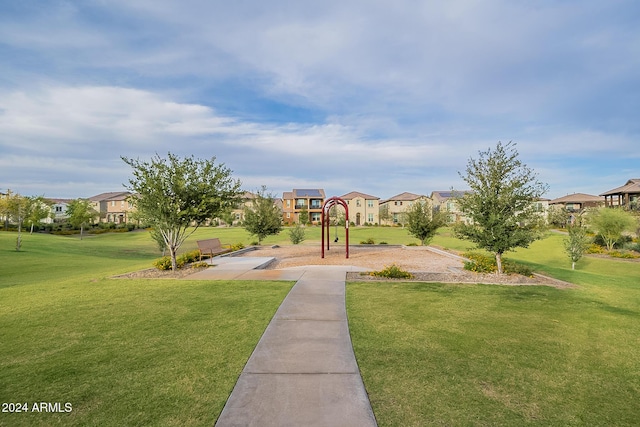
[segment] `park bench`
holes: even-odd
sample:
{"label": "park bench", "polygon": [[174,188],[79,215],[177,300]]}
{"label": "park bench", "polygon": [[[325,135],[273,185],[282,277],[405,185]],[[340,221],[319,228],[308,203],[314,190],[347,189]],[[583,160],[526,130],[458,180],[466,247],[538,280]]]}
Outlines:
{"label": "park bench", "polygon": [[209,255],[209,257],[213,257],[225,253],[232,251],[230,248],[224,248],[218,238],[211,238],[213,239],[199,240],[197,242],[198,247],[200,254],[200,260],[202,260],[203,255]]}

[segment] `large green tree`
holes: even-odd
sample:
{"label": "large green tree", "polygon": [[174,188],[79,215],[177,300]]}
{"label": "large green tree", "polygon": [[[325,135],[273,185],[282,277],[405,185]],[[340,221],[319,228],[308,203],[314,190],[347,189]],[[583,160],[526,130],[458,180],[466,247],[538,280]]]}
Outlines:
{"label": "large green tree", "polygon": [[406,210],[407,231],[422,242],[420,243],[424,245],[429,242],[435,235],[438,229],[446,224],[447,218],[445,213],[432,209],[427,202],[417,201],[410,208]]}
{"label": "large green tree", "polygon": [[98,214],[92,206],[91,202],[86,199],[74,199],[67,206],[66,215],[67,213],[67,221],[74,227],[80,229],[80,239],[82,240],[83,237],[84,227],[92,223],[94,219]]}
{"label": "large green tree", "polygon": [[141,219],[162,235],[171,258],[173,271],[177,270],[176,253],[183,242],[202,224],[234,206],[240,201],[240,181],[232,178],[232,171],[223,164],[215,164],[215,156],[207,160],[197,159],[192,156],[182,158],[168,152],[166,159],[157,154],[149,161],[121,157],[133,170],[133,177],[125,187],[133,193],[130,200],[136,208]]}
{"label": "large green tree", "polygon": [[472,241],[477,247],[485,249],[495,255],[499,274],[503,273],[502,262],[502,254],[518,247],[527,247],[532,242],[542,237],[544,219],[535,209],[535,203],[548,189],[547,185],[539,182],[535,173],[518,159],[518,153],[513,143],[503,144],[499,141],[496,147],[479,153],[479,159],[469,158],[465,173],[458,173],[472,190],[457,199],[458,206],[470,221],[456,224],[454,230],[458,237]]}
{"label": "large green tree", "polygon": [[27,208],[27,212],[25,218],[25,222],[30,225],[30,233],[33,233],[34,227],[35,225],[40,223],[44,219],[52,216],[51,209],[52,202],[49,201],[42,196],[33,196],[28,198]]}
{"label": "large green tree", "polygon": [[29,198],[23,196],[8,189],[6,196],[2,198],[0,205],[0,212],[5,218],[5,229],[10,222],[14,222],[17,226],[18,235],[16,241],[16,251],[20,251],[22,243],[22,225],[28,213],[29,205]]}
{"label": "large green tree", "polygon": [[245,220],[243,226],[251,235],[257,236],[258,240],[259,245],[266,236],[278,234],[283,228],[282,220],[282,214],[275,202],[275,197],[271,194],[266,192],[266,188],[264,185],[257,193],[250,206],[245,206],[244,211]]}
{"label": "large green tree", "polygon": [[603,207],[591,212],[588,216],[588,223],[590,227],[602,237],[608,250],[613,249],[617,240],[619,240],[623,232],[628,231],[634,231],[637,226],[637,219],[630,213],[620,208],[609,208]]}

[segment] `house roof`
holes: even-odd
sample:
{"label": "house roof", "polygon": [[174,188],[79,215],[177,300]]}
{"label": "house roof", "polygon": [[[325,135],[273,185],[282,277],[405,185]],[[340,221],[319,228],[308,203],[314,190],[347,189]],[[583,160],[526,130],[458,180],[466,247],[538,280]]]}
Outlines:
{"label": "house roof", "polygon": [[582,193],[576,193],[568,195],[562,197],[551,200],[548,204],[554,204],[577,203],[600,202],[604,202],[603,197]]}
{"label": "house roof", "polygon": [[378,197],[359,192],[355,191],[353,191],[339,197],[346,200],[350,200],[358,197],[362,198],[366,200],[379,200],[380,198]]}
{"label": "house roof", "polygon": [[629,179],[626,184],[622,186],[608,191],[604,193],[600,194],[600,196],[614,195],[621,194],[633,194],[640,193],[640,179]]}
{"label": "house roof", "polygon": [[48,198],[45,200],[47,200],[55,204],[68,204],[74,199],[70,199],[52,198]]}
{"label": "house roof", "polygon": [[423,197],[428,197],[426,196],[407,192],[403,192],[403,193],[398,194],[380,202],[381,204],[386,203],[390,201],[411,201],[419,199]]}
{"label": "house roof", "polygon": [[432,199],[435,195],[436,196],[441,199],[447,199],[460,196],[470,192],[470,190],[465,190],[461,191],[455,190],[448,190],[444,191],[433,191],[431,194]]}
{"label": "house roof", "polygon": [[93,202],[98,202],[116,200],[122,200],[128,197],[131,193],[127,191],[123,192],[107,192],[96,195],[87,199]]}
{"label": "house roof", "polygon": [[325,193],[323,189],[293,189],[293,191],[283,192],[283,199],[306,198],[306,197],[313,198],[320,198],[325,199]]}

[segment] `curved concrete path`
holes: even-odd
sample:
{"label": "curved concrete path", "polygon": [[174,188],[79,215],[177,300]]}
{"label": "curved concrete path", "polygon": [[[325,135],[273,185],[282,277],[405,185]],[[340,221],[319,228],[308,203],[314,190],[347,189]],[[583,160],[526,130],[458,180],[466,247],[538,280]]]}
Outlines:
{"label": "curved concrete path", "polygon": [[281,270],[254,270],[236,277],[275,280],[279,274],[283,278],[297,277],[297,282],[282,303],[268,326],[240,376],[216,424],[218,427],[241,426],[297,426],[328,426],[369,427],[377,424],[361,378],[352,348],[347,321],[345,301],[345,280],[347,271],[355,271],[353,266],[310,267]]}

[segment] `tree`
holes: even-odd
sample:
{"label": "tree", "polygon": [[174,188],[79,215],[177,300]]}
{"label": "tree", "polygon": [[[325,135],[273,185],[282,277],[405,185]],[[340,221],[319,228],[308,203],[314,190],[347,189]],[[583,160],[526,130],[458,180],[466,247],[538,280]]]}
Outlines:
{"label": "tree", "polygon": [[407,230],[409,233],[420,240],[423,246],[430,241],[435,235],[438,229],[446,224],[447,217],[444,213],[431,209],[426,202],[417,201],[406,212]]}
{"label": "tree", "polygon": [[302,226],[306,226],[310,223],[309,211],[306,205],[304,205],[300,210],[298,214],[298,221]]}
{"label": "tree", "polygon": [[570,213],[564,207],[555,205],[549,207],[547,215],[547,220],[550,225],[556,226],[562,228],[566,227],[570,220]]}
{"label": "tree", "polygon": [[5,197],[2,201],[2,212],[5,216],[5,229],[12,219],[17,225],[17,229],[18,233],[16,241],[16,251],[20,251],[22,242],[22,224],[27,214],[29,205],[29,199],[17,193],[13,193],[9,189]]}
{"label": "tree", "polygon": [[133,193],[130,199],[142,220],[161,234],[169,251],[174,272],[177,268],[176,253],[182,244],[197,228],[208,220],[217,217],[222,212],[236,205],[240,199],[240,181],[232,179],[232,171],[223,164],[215,164],[215,156],[208,160],[196,159],[192,156],[183,158],[169,153],[165,159],[157,154],[148,161],[121,157],[133,170],[133,177],[125,187]]}
{"label": "tree", "polygon": [[25,221],[30,224],[30,233],[33,233],[33,231],[35,224],[39,223],[44,219],[52,215],[51,210],[51,202],[47,201],[43,196],[34,196],[28,198],[27,206],[27,210],[25,218]]}
{"label": "tree", "polygon": [[602,237],[608,250],[612,250],[617,240],[621,237],[623,232],[628,231],[634,231],[637,224],[635,217],[630,213],[622,209],[616,208],[609,208],[603,207],[594,211],[589,215],[588,220],[590,227]]}
{"label": "tree", "polygon": [[290,229],[289,232],[290,242],[291,240],[292,244],[296,245],[300,243],[305,240],[305,228],[304,228],[299,224],[295,224],[295,226]]}
{"label": "tree", "polygon": [[259,245],[266,236],[278,234],[282,229],[282,215],[279,208],[275,205],[275,197],[271,194],[266,194],[266,187],[262,186],[261,190],[258,191],[250,206],[244,207],[244,227],[250,234],[258,237],[258,243]]}
{"label": "tree", "polygon": [[391,222],[393,218],[388,205],[386,204],[385,204],[379,207],[379,220],[381,224],[387,222]]}
{"label": "tree", "polygon": [[84,227],[90,224],[98,213],[93,208],[90,201],[86,199],[75,199],[70,202],[67,207],[68,222],[75,228],[80,228],[80,238],[82,241]]}
{"label": "tree", "polygon": [[543,219],[539,213],[535,212],[535,202],[547,191],[548,186],[538,181],[536,174],[519,160],[515,145],[510,142],[504,145],[499,141],[495,149],[480,152],[478,160],[471,158],[467,165],[465,174],[458,173],[472,190],[457,198],[458,207],[471,221],[457,224],[454,229],[456,236],[472,241],[479,247],[487,250],[495,255],[498,273],[502,275],[502,254],[518,247],[527,247],[532,242],[542,237]]}
{"label": "tree", "polygon": [[568,237],[564,239],[564,245],[567,253],[572,262],[572,270],[575,270],[575,265],[583,256],[591,242],[591,238],[586,234],[586,229],[579,224],[575,224],[568,228]]}

